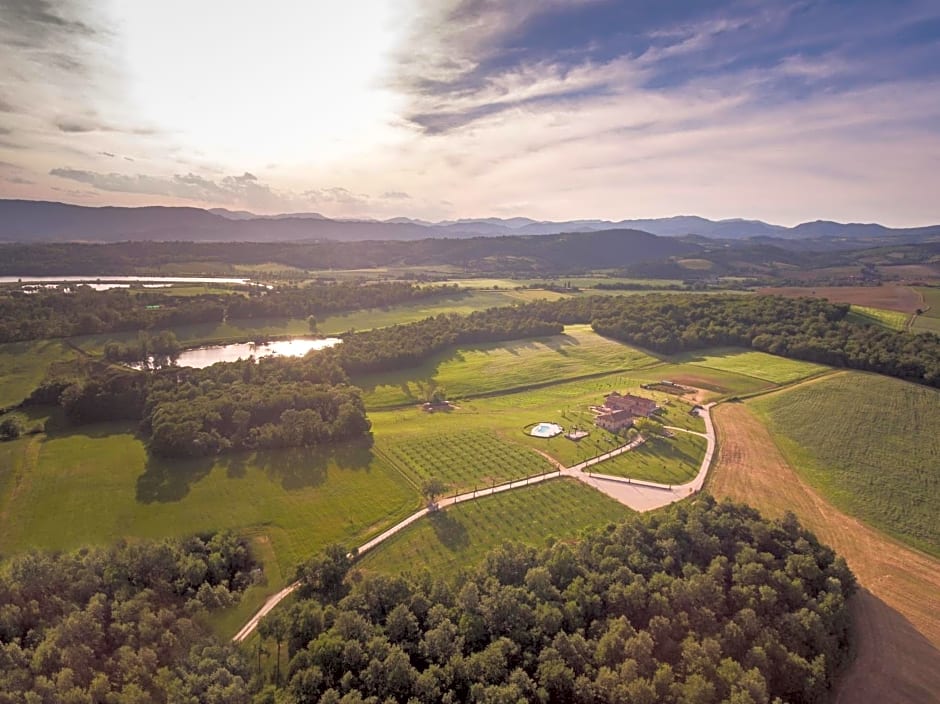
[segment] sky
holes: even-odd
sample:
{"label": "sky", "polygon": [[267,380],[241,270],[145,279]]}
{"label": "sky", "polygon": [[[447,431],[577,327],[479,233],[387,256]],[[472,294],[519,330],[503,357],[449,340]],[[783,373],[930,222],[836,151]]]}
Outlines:
{"label": "sky", "polygon": [[786,225],[818,219],[910,226],[940,223],[940,7],[938,0],[725,0],[265,0],[0,0],[0,197],[53,200],[89,205],[185,205],[267,213],[318,212],[331,217],[440,219],[526,216],[544,220],[640,218],[692,214],[713,218],[755,218]]}

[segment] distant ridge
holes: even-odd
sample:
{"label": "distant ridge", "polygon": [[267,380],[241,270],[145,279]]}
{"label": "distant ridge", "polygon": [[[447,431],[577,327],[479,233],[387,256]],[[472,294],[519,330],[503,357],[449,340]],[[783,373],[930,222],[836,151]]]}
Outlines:
{"label": "distant ridge", "polygon": [[655,219],[542,221],[522,217],[465,219],[435,223],[402,217],[382,221],[328,218],[318,213],[294,213],[264,215],[218,208],[209,210],[187,207],[88,207],[55,202],[0,199],[0,242],[58,242],[75,241],[98,242],[131,241],[276,241],[321,240],[349,241],[541,235],[630,229],[670,237],[697,236],[716,239],[778,238],[785,239],[833,238],[854,239],[900,236],[920,237],[940,234],[940,225],[896,230],[879,224],[841,223],[817,220],[789,228],[755,220],[731,219],[716,221],[696,216],[679,216]]}

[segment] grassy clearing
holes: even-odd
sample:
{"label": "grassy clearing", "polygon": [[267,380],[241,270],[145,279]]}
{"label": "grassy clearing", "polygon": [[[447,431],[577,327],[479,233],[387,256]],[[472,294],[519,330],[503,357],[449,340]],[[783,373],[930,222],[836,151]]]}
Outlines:
{"label": "grassy clearing", "polygon": [[901,312],[870,307],[857,305],[852,305],[849,318],[857,323],[879,325],[886,328],[899,331],[905,329],[910,316]]}
{"label": "grassy clearing", "polygon": [[75,354],[66,344],[59,340],[41,341],[0,344],[0,408],[16,404],[25,398],[38,386],[51,363],[70,358]]}
{"label": "grassy clearing", "polygon": [[542,338],[477,345],[449,350],[433,357],[419,367],[389,373],[362,375],[353,381],[364,390],[367,407],[378,408],[417,403],[425,398],[423,391],[431,385],[443,386],[451,398],[459,398],[607,372],[636,368],[656,363],[656,359],[637,349],[597,335],[588,325],[566,326],[565,334]]}
{"label": "grassy clearing", "polygon": [[592,472],[675,485],[689,481],[695,477],[701,465],[707,446],[707,440],[703,437],[686,433],[677,432],[674,437],[654,437],[639,447],[591,467]]}
{"label": "grassy clearing", "polygon": [[735,348],[721,348],[699,353],[690,353],[676,357],[675,362],[748,376],[775,384],[790,383],[825,371],[828,367],[812,363],[784,358],[757,351],[748,351]]}
{"label": "grassy clearing", "polygon": [[364,571],[396,574],[427,569],[434,574],[450,575],[477,565],[488,551],[508,540],[519,541],[540,547],[546,545],[549,538],[572,539],[584,531],[600,527],[623,518],[632,513],[629,509],[588,486],[571,479],[558,479],[541,484],[458,505],[415,523],[363,558],[358,566]]}
{"label": "grassy clearing", "polygon": [[925,311],[924,314],[916,317],[913,324],[912,329],[917,332],[932,332],[940,334],[940,288],[934,287],[919,287],[915,290],[923,297],[923,303],[920,308]]}
{"label": "grassy clearing", "polygon": [[940,454],[940,391],[877,375],[849,372],[778,394],[772,394],[754,401],[753,407],[775,435],[786,458],[833,504],[906,542],[935,555],[940,555],[940,476],[937,459]]}
{"label": "grassy clearing", "polygon": [[420,486],[425,479],[436,476],[448,485],[451,494],[550,471],[554,468],[546,458],[524,446],[504,441],[492,433],[484,430],[472,430],[463,432],[424,434],[413,437],[396,438],[382,444],[381,449],[387,459]]}
{"label": "grassy clearing", "polygon": [[411,512],[420,504],[417,492],[403,477],[366,446],[346,446],[327,456],[312,450],[271,452],[226,457],[212,461],[162,461],[147,456],[142,442],[134,436],[128,424],[104,424],[70,432],[21,440],[3,445],[14,453],[19,476],[15,488],[5,485],[0,518],[0,553],[8,554],[32,548],[69,549],[85,544],[105,544],[119,538],[159,538],[227,528],[268,536],[280,570],[286,575],[301,560],[334,541],[353,545]]}

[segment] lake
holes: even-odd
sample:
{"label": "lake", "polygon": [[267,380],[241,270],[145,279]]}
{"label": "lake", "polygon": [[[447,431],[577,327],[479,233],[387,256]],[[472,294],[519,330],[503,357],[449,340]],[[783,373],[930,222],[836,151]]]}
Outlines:
{"label": "lake", "polygon": [[182,277],[164,276],[93,276],[0,276],[0,284],[17,283],[35,283],[86,282],[90,283],[101,282],[169,283],[208,283],[231,284],[247,284],[251,280],[247,278]]}
{"label": "lake", "polygon": [[256,358],[271,356],[289,356],[296,357],[305,355],[309,351],[332,347],[342,342],[340,338],[328,337],[318,339],[296,338],[259,344],[251,343],[237,343],[196,348],[183,350],[177,359],[177,365],[183,367],[203,368],[219,362],[232,362],[252,356]]}

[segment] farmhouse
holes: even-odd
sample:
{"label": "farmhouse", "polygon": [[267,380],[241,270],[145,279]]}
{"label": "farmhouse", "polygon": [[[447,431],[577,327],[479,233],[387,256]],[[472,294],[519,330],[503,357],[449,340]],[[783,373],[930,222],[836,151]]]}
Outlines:
{"label": "farmhouse", "polygon": [[630,411],[624,410],[614,410],[599,414],[594,420],[597,426],[610,432],[618,432],[633,425],[634,416]]}
{"label": "farmhouse", "polygon": [[611,411],[626,411],[635,416],[649,417],[658,409],[658,405],[653,400],[628,394],[622,395],[615,391],[608,395],[605,400],[605,408]]}
{"label": "farmhouse", "polygon": [[604,405],[598,409],[599,412],[595,419],[595,424],[599,427],[610,432],[616,432],[632,426],[635,417],[649,417],[658,409],[658,405],[653,400],[628,394],[623,396],[617,392],[612,392],[606,397]]}

